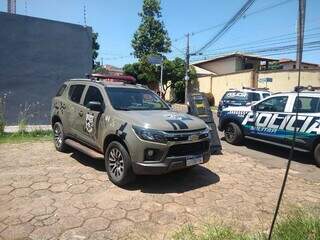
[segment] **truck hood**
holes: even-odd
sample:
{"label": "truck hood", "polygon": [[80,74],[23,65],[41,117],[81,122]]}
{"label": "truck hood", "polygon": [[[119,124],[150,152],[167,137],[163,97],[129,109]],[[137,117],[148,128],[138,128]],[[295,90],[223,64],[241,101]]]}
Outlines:
{"label": "truck hood", "polygon": [[154,110],[152,111],[117,111],[119,117],[122,121],[126,121],[130,124],[146,128],[161,130],[166,131],[181,131],[196,130],[206,128],[206,125],[204,121],[196,117],[186,114],[168,110],[169,111],[159,110]]}

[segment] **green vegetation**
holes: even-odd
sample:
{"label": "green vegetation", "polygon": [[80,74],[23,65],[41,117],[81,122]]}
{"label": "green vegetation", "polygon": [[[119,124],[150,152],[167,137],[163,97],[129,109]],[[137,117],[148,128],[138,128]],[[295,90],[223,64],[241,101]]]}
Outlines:
{"label": "green vegetation", "polygon": [[[319,210],[308,211],[299,209],[301,210],[295,210],[291,212],[284,217],[280,219],[274,230],[272,238],[274,240],[316,240],[320,239],[320,214]],[[228,226],[219,226],[211,224],[207,224],[207,225],[197,228],[193,226],[189,225],[185,227],[178,232],[173,235],[172,239],[175,240],[267,240],[267,234],[265,233],[251,234],[238,232]]]}
{"label": "green vegetation", "polygon": [[52,131],[50,130],[42,131],[44,130],[34,130],[36,131],[28,132],[6,133],[1,133],[0,136],[0,144],[7,143],[17,143],[33,141],[45,141],[50,140],[53,138]]}
{"label": "green vegetation", "polygon": [[142,12],[138,14],[141,18],[141,23],[137,30],[134,34],[132,42],[132,46],[134,50],[134,56],[138,58],[141,61],[149,55],[153,55],[162,54],[170,52],[171,42],[166,29],[165,28],[163,21],[161,21],[161,8],[159,0],[143,0]]}

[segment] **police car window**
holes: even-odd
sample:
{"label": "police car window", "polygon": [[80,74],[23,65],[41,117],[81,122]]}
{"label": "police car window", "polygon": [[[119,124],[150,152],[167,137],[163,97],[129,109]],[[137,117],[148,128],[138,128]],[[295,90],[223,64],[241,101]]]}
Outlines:
{"label": "police car window", "polygon": [[250,93],[251,97],[250,98],[251,101],[259,101],[260,99],[260,94],[256,93]]}
{"label": "police car window", "polygon": [[57,96],[61,96],[66,88],[66,84],[63,84],[58,91],[56,95]]}
{"label": "police car window", "polygon": [[262,94],[263,98],[269,97],[271,95],[268,93],[264,93]]}
{"label": "police car window", "polygon": [[278,112],[284,112],[288,98],[287,96],[279,96],[281,97],[276,97],[270,98],[262,102],[257,105],[257,110],[260,111]]}
{"label": "police car window", "polygon": [[76,103],[80,103],[81,98],[83,91],[85,87],[85,85],[72,85],[71,87],[70,85],[69,94],[69,99],[74,102]]}
{"label": "police car window", "polygon": [[99,89],[95,87],[91,86],[90,86],[86,94],[84,102],[84,106],[85,106],[91,101],[99,102],[103,105],[104,103],[102,95]]}
{"label": "police car window", "polygon": [[298,112],[303,113],[314,113],[319,112],[320,102],[320,98],[312,97],[300,97],[298,98],[300,99],[296,98],[293,110],[293,112],[296,112],[298,109]]}

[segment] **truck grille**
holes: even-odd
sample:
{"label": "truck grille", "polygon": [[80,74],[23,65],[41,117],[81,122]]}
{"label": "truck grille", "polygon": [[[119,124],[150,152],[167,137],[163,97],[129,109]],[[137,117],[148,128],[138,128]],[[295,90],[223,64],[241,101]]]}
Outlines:
{"label": "truck grille", "polygon": [[209,142],[207,141],[204,141],[200,142],[184,144],[174,145],[173,146],[169,148],[168,155],[167,155],[168,157],[179,156],[193,155],[202,154],[207,151],[209,150]]}

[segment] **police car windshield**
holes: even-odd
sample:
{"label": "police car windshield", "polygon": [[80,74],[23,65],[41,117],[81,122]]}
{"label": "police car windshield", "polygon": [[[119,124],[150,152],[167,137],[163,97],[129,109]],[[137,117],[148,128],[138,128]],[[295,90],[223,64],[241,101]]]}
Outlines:
{"label": "police car windshield", "polygon": [[237,91],[228,91],[230,92],[226,92],[223,98],[223,100],[227,100],[242,101],[247,101],[248,99],[248,93]]}
{"label": "police car windshield", "polygon": [[109,97],[111,103],[114,109],[127,111],[134,110],[169,110],[168,105],[157,95],[151,91],[146,89],[142,89],[117,87],[106,87],[105,89]]}

